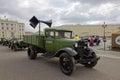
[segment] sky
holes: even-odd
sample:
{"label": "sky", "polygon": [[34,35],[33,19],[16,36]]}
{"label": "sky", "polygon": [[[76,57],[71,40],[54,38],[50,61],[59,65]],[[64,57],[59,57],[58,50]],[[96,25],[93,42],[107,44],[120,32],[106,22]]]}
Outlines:
{"label": "sky", "polygon": [[[25,31],[31,31],[33,32],[38,30],[38,27],[34,29],[29,24],[29,20],[30,20],[32,16],[36,16],[39,20],[47,21],[51,19],[52,19],[52,26],[70,25],[77,25],[75,24],[87,25],[92,24],[92,25],[96,24],[100,24],[101,26],[105,21],[107,25],[108,24],[120,24],[120,0],[0,0],[0,18],[4,19],[6,18],[10,20],[16,20],[19,22],[25,23]],[[41,26],[42,29],[47,28],[45,27],[49,27],[42,23]]]}

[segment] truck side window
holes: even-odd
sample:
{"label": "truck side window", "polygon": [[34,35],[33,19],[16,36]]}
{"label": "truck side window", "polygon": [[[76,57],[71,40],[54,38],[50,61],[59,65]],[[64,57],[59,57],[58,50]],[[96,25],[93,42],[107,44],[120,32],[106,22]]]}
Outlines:
{"label": "truck side window", "polygon": [[49,34],[49,32],[45,32],[46,37],[47,37],[51,36]]}
{"label": "truck side window", "polygon": [[51,38],[52,37],[54,37],[54,32],[52,30],[50,33]]}
{"label": "truck side window", "polygon": [[64,38],[64,32],[59,31],[55,33],[56,38],[57,37]]}
{"label": "truck side window", "polygon": [[49,38],[53,38],[54,36],[54,32],[53,31],[50,31],[46,32],[46,37]]}

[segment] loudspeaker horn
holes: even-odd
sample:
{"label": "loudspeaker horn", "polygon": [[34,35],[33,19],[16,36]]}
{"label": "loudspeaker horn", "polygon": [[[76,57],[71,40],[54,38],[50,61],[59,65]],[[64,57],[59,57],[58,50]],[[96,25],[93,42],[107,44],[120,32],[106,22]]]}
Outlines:
{"label": "loudspeaker horn", "polygon": [[47,21],[43,21],[41,19],[40,22],[47,24],[50,28],[52,24],[52,20]]}
{"label": "loudspeaker horn", "polygon": [[37,24],[41,22],[47,24],[50,28],[52,24],[52,20],[46,21],[39,20],[34,16],[28,21],[30,21],[30,25],[34,28],[38,25]]}

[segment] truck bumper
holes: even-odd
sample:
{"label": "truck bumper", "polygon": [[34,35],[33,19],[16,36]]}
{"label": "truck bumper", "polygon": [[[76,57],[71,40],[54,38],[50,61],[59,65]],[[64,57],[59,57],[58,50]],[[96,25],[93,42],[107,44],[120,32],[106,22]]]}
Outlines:
{"label": "truck bumper", "polygon": [[101,57],[96,57],[98,58],[86,59],[81,59],[80,58],[79,63],[85,63],[98,61],[100,58]]}

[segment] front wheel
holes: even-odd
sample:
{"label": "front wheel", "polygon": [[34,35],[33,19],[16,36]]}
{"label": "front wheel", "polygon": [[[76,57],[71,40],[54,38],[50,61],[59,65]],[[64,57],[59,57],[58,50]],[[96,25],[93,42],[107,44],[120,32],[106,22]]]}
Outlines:
{"label": "front wheel", "polygon": [[71,56],[66,53],[62,53],[60,56],[59,63],[60,63],[60,67],[63,73],[67,75],[71,75],[74,71],[75,69],[75,61],[74,57]]}
{"label": "front wheel", "polygon": [[[92,63],[92,61],[85,63],[84,62],[85,67],[92,68],[97,64],[98,60],[96,60],[94,61]],[[97,58],[96,54],[94,53],[92,54],[93,58]]]}
{"label": "front wheel", "polygon": [[27,52],[28,54],[29,59],[34,60],[32,59],[36,59],[37,55],[37,54],[34,49],[33,47],[29,47]]}

